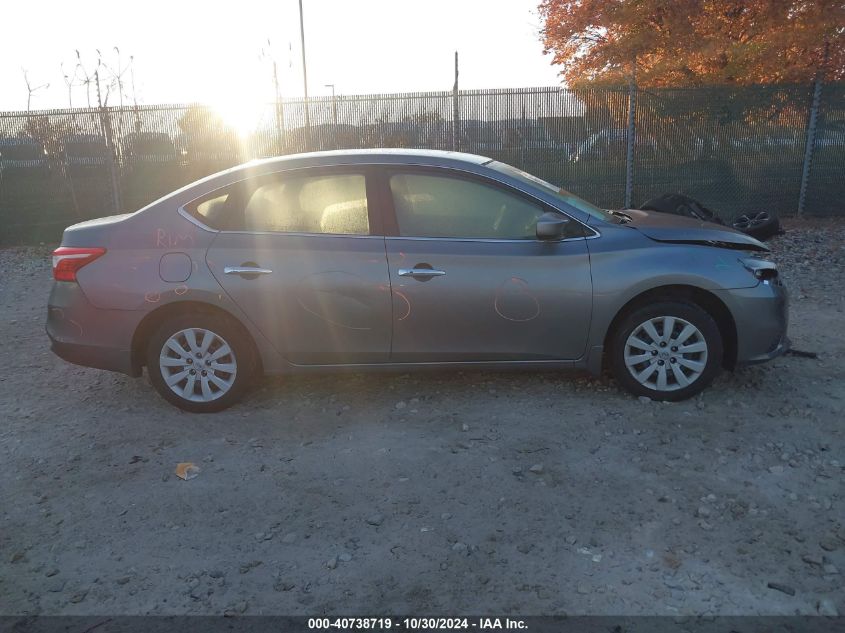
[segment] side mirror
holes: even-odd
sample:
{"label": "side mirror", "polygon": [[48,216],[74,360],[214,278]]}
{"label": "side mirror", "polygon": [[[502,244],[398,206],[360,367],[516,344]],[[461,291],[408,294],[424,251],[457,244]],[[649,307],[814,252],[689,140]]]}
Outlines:
{"label": "side mirror", "polygon": [[536,235],[539,240],[559,240],[563,238],[565,234],[567,226],[570,221],[567,217],[561,214],[552,212],[547,212],[540,216],[536,225]]}

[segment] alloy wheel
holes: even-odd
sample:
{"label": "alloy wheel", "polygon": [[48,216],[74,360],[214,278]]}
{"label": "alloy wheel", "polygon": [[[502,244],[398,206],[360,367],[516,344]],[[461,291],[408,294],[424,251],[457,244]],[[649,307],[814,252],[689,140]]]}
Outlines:
{"label": "alloy wheel", "polygon": [[225,395],[233,386],[237,373],[237,361],[231,346],[219,335],[209,330],[201,328],[188,328],[175,333],[166,340],[160,352],[159,363],[161,374],[167,386],[180,397],[193,402],[211,402]]}
{"label": "alloy wheel", "polygon": [[629,372],[641,385],[656,391],[673,391],[687,387],[696,381],[703,373],[707,364],[708,349],[706,340],[700,330],[690,322],[678,317],[668,316],[659,316],[647,320],[634,329],[626,341],[624,351],[624,362]]}

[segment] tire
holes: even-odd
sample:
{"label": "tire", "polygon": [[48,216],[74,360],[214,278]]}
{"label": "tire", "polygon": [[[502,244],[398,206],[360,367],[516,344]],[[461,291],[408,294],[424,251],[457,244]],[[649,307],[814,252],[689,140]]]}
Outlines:
{"label": "tire", "polygon": [[764,211],[746,213],[739,216],[732,223],[733,228],[741,231],[759,240],[765,240],[769,238],[782,233],[778,217],[770,214]]}
{"label": "tire", "polygon": [[[221,315],[197,312],[192,314],[182,314],[166,319],[149,338],[146,351],[147,368],[151,383],[163,398],[180,409],[194,413],[208,413],[221,411],[241,400],[257,370],[257,354],[249,336],[237,322]],[[164,375],[170,376],[171,386]]]}
{"label": "tire", "polygon": [[[708,313],[695,304],[681,301],[663,300],[634,310],[624,318],[612,334],[610,364],[614,375],[621,386],[634,395],[662,401],[680,401],[694,396],[709,385],[721,369],[723,354],[722,338],[717,324]],[[669,339],[664,338],[667,321],[668,317],[674,320],[674,326]],[[656,342],[650,334],[648,323],[658,336]],[[665,377],[665,385],[660,380],[661,372]],[[684,353],[685,346],[691,349]],[[672,346],[673,341],[681,344]],[[639,380],[634,374],[640,374]]]}

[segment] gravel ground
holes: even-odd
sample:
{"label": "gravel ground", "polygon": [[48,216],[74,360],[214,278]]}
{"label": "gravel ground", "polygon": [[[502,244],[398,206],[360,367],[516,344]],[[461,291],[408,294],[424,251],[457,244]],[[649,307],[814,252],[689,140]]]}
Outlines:
{"label": "gravel ground", "polygon": [[[243,405],[213,416],[184,415],[158,398],[147,381],[68,365],[51,354],[43,327],[50,274],[46,248],[0,250],[0,324],[5,344],[0,349],[0,451],[4,471],[0,502],[0,614],[396,614],[400,613],[637,614],[807,614],[844,612],[845,531],[843,454],[845,221],[788,222],[788,234],[773,241],[774,254],[793,293],[791,333],[796,348],[819,352],[818,360],[787,356],[769,364],[722,375],[699,399],[677,404],[643,403],[619,391],[612,380],[557,373],[472,373],[301,377],[265,380]],[[178,462],[196,462],[200,474],[186,482],[173,475]]]}

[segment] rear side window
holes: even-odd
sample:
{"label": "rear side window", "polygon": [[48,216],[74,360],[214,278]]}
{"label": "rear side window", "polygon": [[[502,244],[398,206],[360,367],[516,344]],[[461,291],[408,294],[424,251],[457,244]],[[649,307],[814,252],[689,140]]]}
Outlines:
{"label": "rear side window", "polygon": [[225,215],[226,203],[230,193],[228,191],[221,194],[206,198],[193,205],[192,213],[210,227],[219,229],[224,227],[225,223]]}
{"label": "rear side window", "polygon": [[258,186],[248,198],[244,210],[244,229],[248,231],[261,231],[365,235],[369,233],[369,227],[365,177],[357,174],[310,176],[282,178]]}
{"label": "rear side window", "polygon": [[307,176],[291,174],[249,179],[208,195],[186,206],[186,210],[212,229],[265,232],[366,235],[370,232],[365,176],[361,174],[327,174]]}

